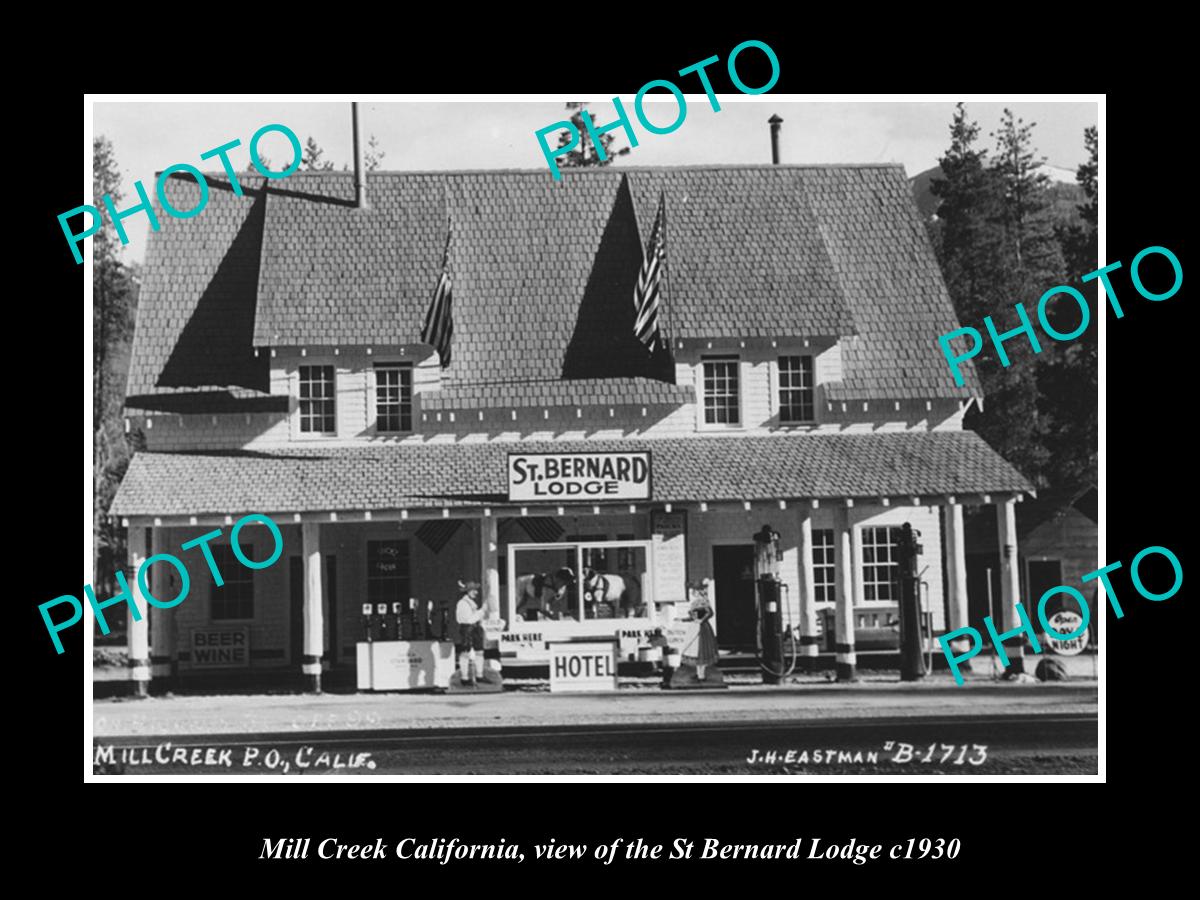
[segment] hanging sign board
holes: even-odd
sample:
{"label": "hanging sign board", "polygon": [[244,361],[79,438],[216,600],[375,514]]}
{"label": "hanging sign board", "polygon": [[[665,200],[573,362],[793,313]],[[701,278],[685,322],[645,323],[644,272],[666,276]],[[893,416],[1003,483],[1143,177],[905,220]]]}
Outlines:
{"label": "hanging sign board", "polygon": [[612,640],[550,642],[550,687],[552,692],[577,691],[617,691],[617,642]]}
{"label": "hanging sign board", "polygon": [[590,502],[601,500],[616,501],[651,499],[651,455],[648,451],[626,452],[542,454],[509,453],[508,458],[508,498],[510,502],[558,502],[568,499]]}
{"label": "hanging sign board", "polygon": [[[1085,630],[1076,637],[1065,639],[1054,638],[1051,633],[1046,633],[1046,642],[1052,652],[1058,655],[1069,656],[1079,655],[1089,644],[1089,633]],[[1060,634],[1070,634],[1079,629],[1082,624],[1082,617],[1077,613],[1070,611],[1059,611],[1049,617],[1048,622],[1053,632]]]}
{"label": "hanging sign board", "polygon": [[662,510],[654,510],[651,514],[651,532],[654,548],[655,603],[661,604],[686,602],[686,533],[687,527],[686,512],[679,510],[668,513]]}

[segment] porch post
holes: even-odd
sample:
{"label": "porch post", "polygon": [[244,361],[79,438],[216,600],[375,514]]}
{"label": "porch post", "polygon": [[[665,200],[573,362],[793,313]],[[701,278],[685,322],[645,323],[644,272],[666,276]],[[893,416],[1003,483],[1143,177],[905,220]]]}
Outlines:
{"label": "porch post", "polygon": [[800,657],[808,658],[807,666],[817,656],[819,639],[817,622],[812,544],[812,508],[806,504],[798,504],[799,530],[799,573],[799,581]]}
{"label": "porch post", "polygon": [[[150,618],[149,624],[152,677],[168,677],[174,676],[174,651],[175,635],[173,611],[147,605],[142,608]],[[150,574],[152,592],[158,597],[169,598],[177,595],[179,586],[175,584],[177,574],[172,566],[158,565]],[[151,548],[152,555],[166,554],[171,552],[166,539],[167,529],[156,527],[152,529]],[[161,584],[164,579],[170,584]]]}
{"label": "porch post", "polygon": [[137,575],[148,556],[147,550],[146,529],[139,520],[132,520],[127,534],[128,554],[128,581],[130,598],[142,615],[140,620],[134,620],[132,609],[127,605],[126,611],[127,623],[127,654],[134,694],[138,697],[148,697],[151,674],[151,665],[149,655],[149,638],[148,603],[142,594]]}
{"label": "porch post", "polygon": [[498,563],[498,545],[497,524],[495,516],[483,516],[480,520],[479,537],[480,541],[481,581],[483,608],[488,611],[489,618],[500,617],[500,589]]}
{"label": "porch post", "polygon": [[835,527],[837,538],[838,575],[835,588],[835,647],[837,676],[839,681],[856,681],[856,654],[854,640],[855,633],[853,607],[856,580],[854,576],[853,552],[849,508],[843,504],[835,509]]}
{"label": "porch post", "polygon": [[323,600],[322,595],[323,584],[320,545],[320,523],[304,521],[302,525],[302,546],[304,577],[302,672],[309,691],[317,693],[321,692],[321,661],[324,650]]}
{"label": "porch post", "polygon": [[[1017,537],[1015,517],[1015,499],[1011,498],[996,505],[999,538],[1001,587],[1000,609],[1001,632],[1008,632],[1021,624],[1015,607],[1020,603]],[[1009,672],[1024,673],[1023,645],[1025,637],[1021,637],[1011,649],[1005,648],[1010,661]]]}
{"label": "porch post", "polygon": [[[968,604],[963,507],[951,498],[944,507],[946,521],[948,581],[947,585],[948,607],[948,630],[953,631],[970,625]],[[951,647],[959,656],[969,649],[970,640],[964,636],[951,641]],[[958,665],[961,670],[970,671],[969,660]]]}

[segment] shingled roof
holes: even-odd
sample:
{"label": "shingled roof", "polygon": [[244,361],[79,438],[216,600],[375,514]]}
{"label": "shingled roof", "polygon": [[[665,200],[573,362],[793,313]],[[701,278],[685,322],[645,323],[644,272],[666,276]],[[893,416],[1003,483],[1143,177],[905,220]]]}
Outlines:
{"label": "shingled roof", "polygon": [[[234,398],[266,393],[269,355],[254,348],[296,345],[416,344],[451,229],[450,262],[454,285],[454,354],[443,384],[466,404],[502,382],[542,403],[564,381],[635,379],[646,402],[678,403],[664,355],[650,356],[632,336],[632,290],[660,194],[666,198],[667,284],[663,303],[665,330],[672,339],[836,336],[844,339],[844,382],[830,386],[830,399],[966,397],[979,394],[977,379],[968,366],[966,388],[955,388],[935,339],[958,323],[899,165],[568,169],[557,183],[544,170],[369,174],[367,211],[354,208],[352,176],[347,173],[298,173],[264,187],[262,178],[240,176],[245,196],[237,198],[219,176],[210,177],[210,203],[200,216],[182,221],[161,214],[162,229],[151,236],[129,380],[129,406],[154,405],[145,395],[222,390]],[[196,184],[186,178],[170,178],[166,192],[179,209],[198,203]]]}
{"label": "shingled roof", "polygon": [[505,503],[508,452],[556,453],[648,450],[652,455],[654,502],[755,501],[794,498],[901,497],[1031,490],[1028,482],[973,432],[940,431],[837,435],[817,435],[694,439],[626,439],[621,441],[442,443],[225,453],[136,453],[112,505],[111,514],[125,516],[309,512],[413,508],[476,507]]}

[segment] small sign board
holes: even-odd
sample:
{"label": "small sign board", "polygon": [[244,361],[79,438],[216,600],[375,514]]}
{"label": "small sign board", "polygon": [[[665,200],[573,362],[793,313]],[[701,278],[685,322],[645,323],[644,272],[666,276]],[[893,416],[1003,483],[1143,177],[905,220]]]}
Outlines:
{"label": "small sign board", "polygon": [[241,668],[249,666],[249,627],[210,627],[191,630],[190,666],[194,668]]}
{"label": "small sign board", "polygon": [[357,685],[360,690],[402,690],[448,686],[455,667],[454,647],[449,642],[423,641],[390,641],[358,642],[357,647]]}
{"label": "small sign board", "polygon": [[657,604],[680,603],[686,602],[686,561],[687,527],[686,512],[677,510],[671,513],[655,509],[651,514],[651,531],[654,548],[655,599]]}
{"label": "small sign board", "polygon": [[[1045,633],[1046,641],[1051,651],[1058,655],[1070,656],[1079,655],[1089,644],[1089,632],[1085,629],[1077,636],[1065,640],[1056,638],[1049,632]],[[1069,611],[1060,611],[1050,615],[1047,621],[1052,631],[1061,634],[1070,634],[1079,629],[1083,622],[1081,614]]]}
{"label": "small sign board", "polygon": [[617,691],[617,657],[618,643],[614,640],[550,642],[550,687],[552,692]]}
{"label": "small sign board", "polygon": [[647,500],[651,498],[651,457],[648,451],[632,452],[563,453],[559,454],[512,453],[508,454],[508,498],[510,502],[558,502],[573,500],[591,503],[597,501]]}

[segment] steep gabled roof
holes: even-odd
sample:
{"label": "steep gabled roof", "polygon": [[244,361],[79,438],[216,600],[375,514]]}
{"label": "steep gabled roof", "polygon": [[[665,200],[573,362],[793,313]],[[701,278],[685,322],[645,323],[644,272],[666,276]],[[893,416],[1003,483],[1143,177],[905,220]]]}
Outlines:
{"label": "steep gabled roof", "polygon": [[938,336],[959,326],[955,312],[923,224],[918,215],[904,171],[900,166],[827,166],[805,168],[802,179],[859,333],[843,343],[844,380],[830,389],[828,396],[835,400],[885,398],[910,399],[981,396],[975,369],[964,369],[965,388],[955,388],[946,362],[937,345]]}
{"label": "steep gabled roof", "polygon": [[[511,384],[515,402],[542,402],[563,394],[561,383],[632,378],[644,403],[679,403],[666,355],[651,355],[632,337],[633,287],[661,193],[666,202],[667,279],[663,301],[665,329],[672,339],[826,336],[843,338],[845,381],[830,387],[830,399],[965,397],[980,393],[972,370],[965,388],[955,389],[935,338],[958,324],[899,165],[865,166],[763,166],[575,169],[556,182],[544,170],[428,173],[370,173],[367,210],[355,209],[349,173],[298,173],[263,187],[261,178],[240,175],[245,196],[238,198],[214,175],[208,208],[191,220],[160,216],[163,230],[152,235],[129,382],[130,406],[147,394],[225,389],[236,397],[267,391],[267,354],[253,351],[270,346],[415,344],[439,273],[449,228],[455,328],[453,362],[444,372],[446,392],[469,404]],[[193,208],[199,196],[192,180],[167,180],[168,194],[179,208]]]}
{"label": "steep gabled roof", "polygon": [[[207,398],[190,396],[217,393],[222,402],[261,396],[269,392],[269,360],[266,354],[254,355],[253,336],[260,259],[267,198],[261,189],[263,177],[239,175],[245,196],[236,197],[227,182],[215,176],[209,178],[209,205],[194,219],[174,219],[159,209],[160,230],[150,234],[139,298],[127,386],[127,405],[201,402]],[[177,209],[194,209],[199,202],[199,192],[194,182],[171,178],[164,185]]]}

